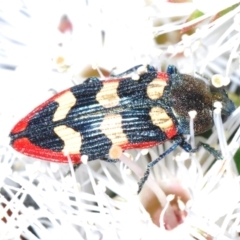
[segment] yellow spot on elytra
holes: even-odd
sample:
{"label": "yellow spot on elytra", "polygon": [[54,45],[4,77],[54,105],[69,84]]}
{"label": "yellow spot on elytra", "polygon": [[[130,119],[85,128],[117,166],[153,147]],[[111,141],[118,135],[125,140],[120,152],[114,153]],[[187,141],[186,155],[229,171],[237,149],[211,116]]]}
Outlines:
{"label": "yellow spot on elytra", "polygon": [[107,83],[103,83],[103,86],[101,90],[97,93],[96,98],[96,99],[99,103],[101,105],[106,108],[108,108],[116,106],[119,104],[120,99],[117,93],[117,89],[119,85],[119,82],[105,82]]}
{"label": "yellow spot on elytra", "polygon": [[80,133],[71,128],[66,126],[67,125],[61,125],[54,128],[54,131],[58,136],[64,143],[64,147],[62,151],[63,153],[72,154],[76,154],[80,152],[81,147],[82,143],[82,139]]}
{"label": "yellow spot on elytra", "polygon": [[56,121],[64,119],[73,106],[76,104],[76,99],[72,92],[68,91],[67,92],[55,99],[54,101],[58,103],[59,105],[55,112],[53,117],[53,121]]}
{"label": "yellow spot on elytra", "polygon": [[109,155],[111,159],[119,159],[122,153],[122,148],[120,146],[114,145],[110,148],[109,153]]}
{"label": "yellow spot on elytra", "polygon": [[113,145],[119,145],[123,144],[128,143],[128,140],[126,135],[123,131],[122,126],[122,116],[119,114],[109,114],[105,116],[100,126],[100,129],[106,136],[108,138],[111,140]]}
{"label": "yellow spot on elytra", "polygon": [[169,117],[164,109],[160,107],[153,107],[149,113],[150,116],[153,124],[157,126],[163,131],[167,130],[173,126],[174,125],[172,119]]}
{"label": "yellow spot on elytra", "polygon": [[164,89],[167,84],[165,80],[158,78],[156,78],[148,84],[147,89],[147,94],[150,99],[155,100],[156,100],[162,97],[164,90]]}

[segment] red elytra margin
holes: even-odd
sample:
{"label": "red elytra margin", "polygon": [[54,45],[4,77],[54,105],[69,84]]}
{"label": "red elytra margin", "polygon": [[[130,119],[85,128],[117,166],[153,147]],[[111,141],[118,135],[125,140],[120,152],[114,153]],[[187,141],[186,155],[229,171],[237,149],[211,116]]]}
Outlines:
{"label": "red elytra margin", "polygon": [[[68,160],[67,155],[66,157],[62,151],[58,152],[48,149],[44,149],[37,146],[31,143],[28,138],[22,138],[15,140],[13,144],[14,149],[20,152],[22,152],[23,151],[25,155],[32,156],[38,156],[38,158],[49,161],[54,162],[68,163]],[[81,163],[80,154],[69,154],[69,156],[73,164],[77,164]],[[42,154],[40,155],[39,155],[39,151]]]}

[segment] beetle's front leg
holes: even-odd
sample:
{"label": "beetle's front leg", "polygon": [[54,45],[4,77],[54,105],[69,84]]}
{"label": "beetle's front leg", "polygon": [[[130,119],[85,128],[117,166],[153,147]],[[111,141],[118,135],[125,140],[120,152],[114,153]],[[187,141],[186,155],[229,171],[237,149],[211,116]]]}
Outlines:
{"label": "beetle's front leg", "polygon": [[201,146],[211,154],[217,159],[219,160],[223,160],[223,157],[219,151],[214,149],[215,148],[213,148],[208,144],[201,142],[200,141],[196,149],[197,150],[200,148],[198,147],[202,147]]}

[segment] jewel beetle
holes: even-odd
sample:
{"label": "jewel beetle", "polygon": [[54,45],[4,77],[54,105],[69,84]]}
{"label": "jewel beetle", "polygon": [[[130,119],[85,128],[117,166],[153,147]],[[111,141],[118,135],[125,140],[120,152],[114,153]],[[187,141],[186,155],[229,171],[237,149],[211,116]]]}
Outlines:
{"label": "jewel beetle", "polygon": [[128,149],[149,148],[160,144],[171,139],[173,145],[148,166],[144,176],[140,182],[140,191],[148,176],[150,168],[178,146],[189,152],[193,151],[191,145],[185,141],[184,135],[189,133],[189,111],[195,110],[197,114],[194,123],[195,134],[200,134],[213,127],[213,103],[219,101],[223,104],[222,115],[224,120],[235,110],[234,105],[223,88],[216,88],[200,79],[186,74],[179,73],[175,66],[169,65],[166,72],[159,72],[152,66],[138,65],[118,75],[112,75],[103,81],[95,77],[89,78],[81,84],[72,87],[57,94],[36,108],[14,126],[10,134],[11,146],[16,150],[28,156],[61,163],[68,163],[67,154],[74,164],[80,164],[83,157],[89,161],[100,159],[112,162],[117,161],[121,152]]}

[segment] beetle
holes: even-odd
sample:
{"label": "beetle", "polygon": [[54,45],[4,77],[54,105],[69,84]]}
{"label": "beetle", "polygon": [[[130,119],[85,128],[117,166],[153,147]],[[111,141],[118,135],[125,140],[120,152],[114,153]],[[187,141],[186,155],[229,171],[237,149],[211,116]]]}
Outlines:
{"label": "beetle", "polygon": [[[213,127],[213,103],[220,100],[223,106],[221,115],[225,120],[235,109],[234,105],[223,88],[216,88],[193,76],[179,73],[175,66],[169,65],[166,72],[159,72],[152,66],[138,65],[118,75],[112,75],[104,81],[92,76],[80,84],[72,87],[57,94],[36,108],[14,126],[10,134],[11,146],[16,150],[29,156],[55,162],[68,163],[67,154],[75,165],[80,164],[82,158],[89,161],[100,159],[111,162],[116,162],[123,151],[128,149],[149,148],[171,140],[174,144],[155,160],[149,164],[145,173],[139,184],[139,192],[148,177],[150,169],[165,156],[179,146],[189,153],[195,151],[183,136],[190,133],[189,124],[190,120],[188,112],[194,109],[197,113],[194,123],[195,134],[200,134]],[[219,154],[204,143],[205,148],[220,158]]]}

